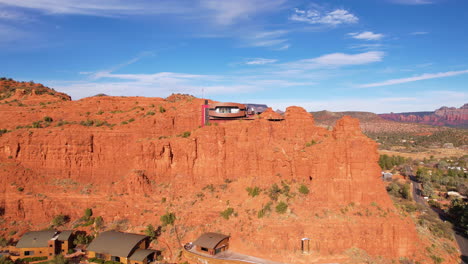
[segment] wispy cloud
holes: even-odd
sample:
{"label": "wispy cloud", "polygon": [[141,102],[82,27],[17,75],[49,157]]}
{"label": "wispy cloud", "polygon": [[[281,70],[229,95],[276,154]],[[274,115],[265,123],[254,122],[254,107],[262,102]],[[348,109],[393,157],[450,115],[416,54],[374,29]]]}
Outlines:
{"label": "wispy cloud", "polygon": [[10,42],[18,40],[24,38],[27,34],[23,31],[22,30],[15,27],[10,26],[2,24],[0,24],[0,44],[10,43]]}
{"label": "wispy cloud", "polygon": [[23,13],[11,10],[12,9],[2,9],[4,10],[0,10],[0,22],[1,20],[8,21],[18,21],[22,22],[29,21],[32,19]]}
{"label": "wispy cloud", "polygon": [[94,72],[80,72],[80,74],[89,75],[93,79],[98,79],[102,77],[105,77],[113,72],[114,72],[124,67],[135,63],[146,57],[152,56],[155,54],[152,52],[144,51],[146,52],[141,52],[140,54],[126,62],[119,64],[109,68],[110,69]]}
{"label": "wispy cloud", "polygon": [[263,13],[274,12],[282,8],[286,0],[245,0],[231,1],[199,0],[195,1],[187,0],[176,1],[168,0],[159,0],[156,2],[149,0],[137,0],[133,1],[121,0],[101,0],[99,1],[91,0],[0,0],[0,4],[15,7],[37,10],[49,15],[60,14],[67,14],[112,17],[117,16],[142,15],[177,15],[181,18],[195,19],[206,18],[219,25],[230,25],[246,19],[250,19],[257,14]]}
{"label": "wispy cloud", "polygon": [[293,21],[304,22],[311,24],[321,24],[331,26],[336,26],[342,24],[353,24],[359,21],[358,17],[348,11],[344,9],[336,9],[332,11],[324,12],[316,9],[302,10],[297,8],[294,10],[294,14],[291,15],[289,19]]}
{"label": "wispy cloud", "polygon": [[432,0],[388,0],[391,2],[399,4],[412,5],[420,5],[431,4],[435,2]]}
{"label": "wispy cloud", "polygon": [[279,50],[283,50],[289,48],[290,44],[288,43],[288,39],[284,36],[289,32],[285,30],[274,30],[272,31],[267,31],[253,32],[247,36],[243,36],[244,40],[248,46],[259,47],[270,47],[275,48]]}
{"label": "wispy cloud", "polygon": [[360,65],[372,63],[381,61],[386,53],[379,51],[371,51],[367,52],[355,54],[336,53],[328,54],[318,57],[310,59],[306,59],[288,63],[282,64],[289,68],[309,69],[329,67],[333,68],[345,66],[356,65]]}
{"label": "wispy cloud", "polygon": [[381,49],[385,46],[384,45],[379,43],[375,43],[369,44],[370,43],[365,43],[363,44],[354,44],[349,46],[350,49],[368,50],[372,50]]}
{"label": "wispy cloud", "polygon": [[363,88],[376,87],[392,85],[405,83],[423,80],[441,78],[455,76],[464,74],[468,74],[468,70],[463,70],[461,71],[453,71],[438,73],[427,73],[420,75],[406,78],[392,79],[386,81],[374,83],[365,84],[358,86]]}
{"label": "wispy cloud", "polygon": [[257,58],[253,58],[251,59],[247,59],[245,63],[247,65],[260,65],[271,64],[277,62],[277,60],[275,59]]}
{"label": "wispy cloud", "polygon": [[384,36],[383,34],[375,33],[374,33],[370,31],[366,31],[360,33],[356,32],[352,33],[348,33],[348,35],[355,39],[364,40],[369,40],[367,41],[374,40],[379,40],[383,38]]}
{"label": "wispy cloud", "polygon": [[413,32],[409,34],[411,35],[424,35],[429,34],[429,32],[421,31],[416,31],[418,32]]}
{"label": "wispy cloud", "polygon": [[281,8],[285,2],[285,0],[242,0],[230,1],[208,0],[201,0],[200,3],[201,7],[211,11],[213,11],[215,20],[220,24],[227,25],[235,23],[238,20],[245,19],[249,19],[253,15],[260,12],[266,12],[275,11]]}

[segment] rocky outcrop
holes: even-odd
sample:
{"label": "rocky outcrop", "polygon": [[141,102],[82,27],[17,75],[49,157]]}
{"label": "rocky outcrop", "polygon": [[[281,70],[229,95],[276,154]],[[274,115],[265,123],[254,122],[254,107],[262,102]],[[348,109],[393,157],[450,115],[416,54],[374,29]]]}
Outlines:
{"label": "rocky outcrop", "polygon": [[451,107],[442,107],[438,109],[433,112],[424,112],[404,113],[400,113],[380,114],[380,116],[385,119],[390,120],[401,122],[418,123],[437,126],[448,126],[466,128],[468,127],[468,103],[459,108]]}
{"label": "rocky outcrop", "polygon": [[[0,136],[0,203],[4,208],[4,227],[8,231],[15,227],[7,226],[11,221],[36,228],[46,227],[54,215],[65,214],[76,220],[88,206],[103,217],[108,229],[126,220],[136,231],[148,224],[159,225],[160,216],[168,212],[175,213],[179,239],[186,242],[193,241],[203,231],[217,231],[232,235],[231,248],[242,253],[292,263],[310,263],[314,256],[339,254],[352,247],[362,248],[371,254],[392,258],[417,256],[416,247],[418,240],[413,222],[397,213],[381,181],[376,144],[361,133],[358,120],[348,117],[341,118],[332,131],[314,125],[314,117],[299,107],[287,107],[283,121],[272,122],[265,118],[229,122],[199,127],[201,99],[175,95],[168,100],[160,98],[122,97],[96,97],[75,101],[58,103],[51,107],[25,111],[14,106],[0,105],[1,118],[21,123],[31,122],[46,114],[54,120],[42,128],[14,128],[18,126],[0,119],[0,124],[12,130]],[[313,238],[311,256],[300,253],[300,240],[303,236]],[[169,247],[178,247],[177,235],[168,232],[160,239],[167,239]],[[256,186],[263,190],[255,197],[249,196],[246,188]],[[277,213],[275,208],[281,201],[288,205],[284,213]],[[231,207],[234,213],[225,219],[219,213]],[[302,184],[310,191],[306,194],[298,191]],[[85,122],[81,121],[98,119],[107,123]],[[275,183],[281,191],[271,193]]]}

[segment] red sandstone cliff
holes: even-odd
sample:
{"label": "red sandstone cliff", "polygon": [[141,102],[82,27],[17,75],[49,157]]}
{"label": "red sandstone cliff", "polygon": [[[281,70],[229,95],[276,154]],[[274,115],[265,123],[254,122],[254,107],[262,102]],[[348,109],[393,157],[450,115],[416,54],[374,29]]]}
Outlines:
{"label": "red sandstone cliff", "polygon": [[[256,256],[292,263],[310,263],[319,256],[338,255],[350,248],[362,248],[374,256],[421,258],[417,248],[419,241],[414,225],[410,218],[399,215],[386,192],[380,177],[376,144],[361,133],[358,120],[348,117],[341,118],[332,131],[315,126],[312,116],[300,107],[289,107],[284,115],[284,121],[274,122],[263,119],[248,121],[236,121],[199,128],[201,99],[181,96],[174,99],[131,97],[95,97],[74,101],[58,101],[47,106],[33,101],[24,106],[0,104],[0,127],[10,131],[0,136],[0,205],[4,210],[3,231],[45,228],[56,214],[68,214],[73,220],[81,216],[84,208],[92,208],[95,213],[102,216],[109,229],[126,223],[131,230],[139,231],[149,224],[158,225],[160,216],[168,212],[176,213],[178,234],[183,242],[193,241],[203,231],[217,231],[232,235],[231,249]],[[276,202],[266,194],[273,183],[289,186],[290,190],[279,195]],[[312,237],[312,255],[302,255],[299,250],[301,237]],[[161,238],[167,249],[177,249],[176,233],[166,232]],[[245,188],[257,186],[264,190],[258,197],[249,197]],[[289,205],[286,214],[275,213],[275,207],[281,200]],[[232,207],[235,213],[228,219],[221,217],[219,212]],[[259,219],[258,212],[270,202],[272,209]],[[38,122],[46,116],[51,117],[51,122],[40,121],[39,128],[28,127],[33,122]],[[306,196],[297,190],[302,183],[311,191]]]}

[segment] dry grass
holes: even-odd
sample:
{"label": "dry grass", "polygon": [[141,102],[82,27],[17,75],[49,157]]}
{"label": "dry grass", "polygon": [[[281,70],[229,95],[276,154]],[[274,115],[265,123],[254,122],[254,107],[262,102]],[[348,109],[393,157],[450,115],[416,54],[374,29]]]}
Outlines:
{"label": "dry grass", "polygon": [[452,149],[440,148],[436,148],[438,149],[431,149],[427,151],[423,152],[418,152],[412,153],[396,151],[382,150],[378,150],[379,154],[381,155],[386,154],[391,156],[392,155],[397,155],[405,157],[405,158],[420,159],[420,160],[425,158],[429,159],[432,155],[436,158],[450,157],[454,156],[459,157],[464,155],[468,155],[468,151],[461,149],[456,148]]}

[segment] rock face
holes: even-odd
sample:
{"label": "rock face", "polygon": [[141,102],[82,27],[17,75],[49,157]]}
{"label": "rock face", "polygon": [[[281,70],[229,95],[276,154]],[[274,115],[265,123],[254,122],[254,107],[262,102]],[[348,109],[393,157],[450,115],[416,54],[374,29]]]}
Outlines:
{"label": "rock face", "polygon": [[[176,216],[176,233],[165,232],[160,238],[168,249],[176,250],[180,242],[192,241],[203,232],[210,231],[231,234],[231,249],[246,254],[292,263],[311,263],[316,256],[338,255],[353,247],[364,249],[370,254],[393,258],[406,257],[418,259],[416,246],[419,242],[413,222],[397,213],[381,182],[376,143],[361,133],[358,120],[348,117],[340,119],[332,131],[315,126],[313,116],[300,107],[289,107],[284,114],[284,120],[274,122],[261,118],[250,121],[234,121],[199,128],[201,99],[180,96],[173,99],[130,97],[94,97],[76,101],[63,101],[41,107],[37,105],[20,106],[0,104],[0,126],[10,131],[0,136],[0,205],[3,209],[3,234],[23,228],[39,229],[47,226],[56,214],[67,214],[73,219],[79,218],[85,208],[92,208],[96,215],[103,216],[107,228],[121,228],[122,223],[127,223],[131,230],[141,230],[148,224],[159,225],[161,215],[172,211]],[[305,255],[299,250],[302,237],[312,238],[311,254]],[[39,128],[23,127],[48,115],[54,121],[41,123]],[[246,187],[259,187],[262,191],[256,196],[249,196]],[[288,205],[286,212],[277,212],[276,207],[282,202]],[[234,213],[223,218],[220,213],[231,207]],[[302,185],[308,188],[308,193],[297,191]],[[274,191],[275,183],[280,191]],[[17,226],[9,225],[14,220]]]}
{"label": "rock face", "polygon": [[385,119],[390,120],[402,122],[419,123],[438,126],[450,126],[455,127],[468,128],[468,103],[459,108],[451,107],[442,107],[438,109],[433,112],[424,112],[404,113],[400,113],[380,114],[381,117]]}

